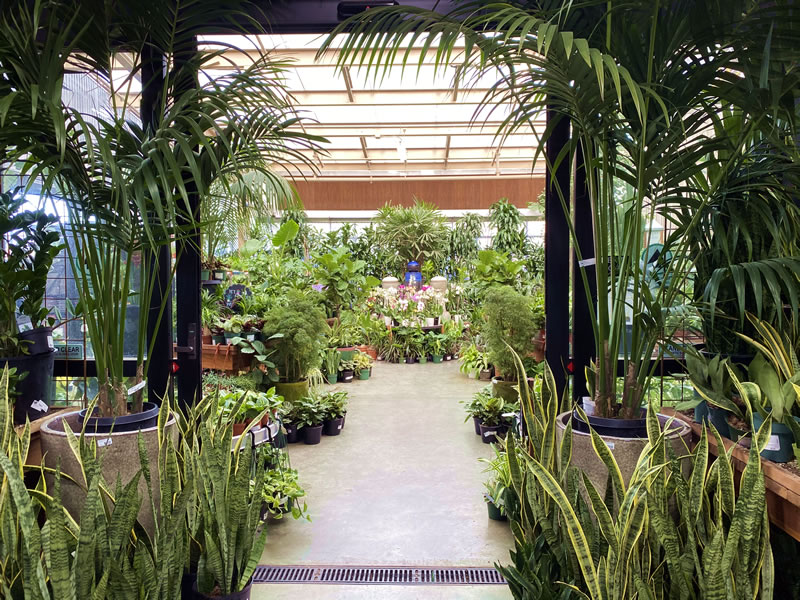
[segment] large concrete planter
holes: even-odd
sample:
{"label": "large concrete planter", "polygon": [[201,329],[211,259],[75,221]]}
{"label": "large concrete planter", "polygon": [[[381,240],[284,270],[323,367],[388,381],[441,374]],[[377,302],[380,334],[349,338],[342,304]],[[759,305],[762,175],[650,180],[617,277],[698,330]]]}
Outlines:
{"label": "large concrete planter", "polygon": [[[102,460],[103,477],[108,485],[113,489],[119,476],[124,486],[141,468],[138,450],[138,434],[142,435],[146,447],[152,478],[154,499],[158,508],[160,493],[160,484],[157,473],[159,445],[158,440],[158,426],[137,431],[118,433],[85,434],[85,438],[97,440],[97,456]],[[40,441],[46,467],[56,468],[59,464],[62,472],[83,483],[80,466],[69,446],[63,424],[64,420],[74,432],[79,435],[78,411],[56,415],[42,424],[40,431]],[[61,492],[64,505],[77,520],[85,499],[85,492],[82,487],[64,478],[61,487]],[[139,514],[139,520],[150,533],[154,530],[153,514],[147,496],[147,486],[143,476],[139,483],[139,492],[142,502]],[[166,430],[177,444],[178,432],[174,415],[165,426]]]}
{"label": "large concrete planter", "polygon": [[[605,491],[608,473],[606,466],[597,455],[593,447],[590,434],[577,431],[572,429],[572,465],[582,470],[588,477],[603,498]],[[618,465],[625,483],[629,482],[641,453],[647,443],[647,439],[631,439],[609,436],[600,436],[611,451]],[[679,457],[688,454],[691,441],[692,430],[686,423],[674,418],[670,424],[670,432],[665,436]],[[567,423],[572,413],[567,411],[557,416],[557,434],[559,445],[563,437]],[[663,428],[671,418],[658,413],[658,418]]]}

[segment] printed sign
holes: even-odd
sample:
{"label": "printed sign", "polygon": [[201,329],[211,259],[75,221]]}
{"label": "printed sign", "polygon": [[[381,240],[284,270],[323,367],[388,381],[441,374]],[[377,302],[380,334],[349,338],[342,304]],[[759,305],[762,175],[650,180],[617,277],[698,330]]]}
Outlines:
{"label": "printed sign", "polygon": [[55,359],[79,360],[83,360],[84,356],[83,347],[82,343],[69,343],[61,341],[54,341],[53,346],[56,352]]}

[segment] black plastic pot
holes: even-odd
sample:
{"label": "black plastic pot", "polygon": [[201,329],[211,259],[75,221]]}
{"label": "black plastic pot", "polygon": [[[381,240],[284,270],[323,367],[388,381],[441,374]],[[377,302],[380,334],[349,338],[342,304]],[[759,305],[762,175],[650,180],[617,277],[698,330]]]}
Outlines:
{"label": "black plastic pot", "polygon": [[481,431],[480,428],[481,422],[480,417],[476,416],[473,416],[473,421],[475,433],[477,435],[481,435]]}
{"label": "black plastic pot", "polygon": [[18,377],[24,373],[28,373],[16,387],[16,397],[14,401],[14,424],[24,424],[27,419],[33,421],[46,415],[53,396],[53,371],[55,351],[51,349],[49,353],[5,358],[0,358],[0,370],[8,364],[8,368],[16,368]]}
{"label": "black plastic pot", "polygon": [[22,341],[29,342],[24,345],[28,355],[35,355],[48,354],[54,350],[54,347],[51,327],[42,327],[19,333],[18,337]]}
{"label": "black plastic pot", "polygon": [[303,433],[304,443],[310,445],[320,444],[321,440],[323,426],[322,424],[315,426],[306,426],[302,428]]}
{"label": "black plastic pot", "polygon": [[212,596],[208,596],[197,591],[197,587],[196,580],[193,588],[195,596],[198,600],[249,600],[251,595],[252,583],[252,578],[242,590],[228,595]]}
{"label": "black plastic pot", "polygon": [[405,363],[408,364],[412,364],[416,362],[418,362],[417,361],[416,357],[408,355],[405,358]]}
{"label": "black plastic pot", "polygon": [[[643,408],[641,418],[628,419],[608,418],[596,416],[588,416],[589,424],[596,432],[602,436],[609,436],[630,439],[643,438],[647,438],[646,419],[645,415],[646,411]],[[590,433],[589,425],[580,418],[576,410],[572,416],[572,425],[575,430],[585,433]]]}
{"label": "black plastic pot", "polygon": [[299,431],[297,425],[293,423],[284,423],[284,427],[286,431],[286,439],[287,443],[297,443],[299,440]]}
{"label": "black plastic pot", "polygon": [[488,444],[498,442],[500,438],[508,431],[508,425],[489,426],[482,423],[479,425],[480,433],[483,443]]}
{"label": "black plastic pot", "polygon": [[85,420],[86,424],[85,429],[87,433],[108,433],[112,432],[117,433],[135,431],[156,426],[158,420],[159,406],[151,402],[144,402],[142,412],[118,417],[101,417],[89,416],[87,419],[87,409],[84,409],[79,412],[78,421],[81,426]]}
{"label": "black plastic pot", "polygon": [[352,383],[354,376],[354,370],[344,370],[340,372],[341,376],[339,377],[339,381],[343,383]]}
{"label": "black plastic pot", "polygon": [[325,420],[323,424],[323,434],[329,436],[338,436],[341,432],[343,425],[344,417],[340,417],[335,419]]}

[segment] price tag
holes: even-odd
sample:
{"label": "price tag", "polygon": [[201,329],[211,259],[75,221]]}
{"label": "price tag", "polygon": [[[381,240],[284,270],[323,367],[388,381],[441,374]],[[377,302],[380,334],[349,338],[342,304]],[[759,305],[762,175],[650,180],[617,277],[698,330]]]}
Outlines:
{"label": "price tag", "polygon": [[46,403],[41,400],[35,400],[30,406],[35,410],[41,412],[49,412],[49,407]]}
{"label": "price tag", "polygon": [[131,395],[142,389],[146,384],[146,380],[144,380],[128,389],[128,395]]}
{"label": "price tag", "polygon": [[615,443],[613,442],[606,442],[606,444],[609,449],[610,450],[614,450],[615,446]]}
{"label": "price tag", "polygon": [[247,340],[250,341],[254,341],[255,339],[255,334],[248,334],[247,336]]}
{"label": "price tag", "polygon": [[596,264],[596,258],[587,258],[589,259],[580,260],[579,262],[579,266],[583,268],[584,267],[586,267],[591,266]]}
{"label": "price tag", "polygon": [[97,446],[100,447],[105,447],[111,445],[112,445],[112,438],[107,438],[105,439],[101,439],[97,440]]}
{"label": "price tag", "polygon": [[18,314],[16,317],[17,325],[19,332],[23,332],[32,330],[33,328],[32,322],[29,316],[25,315]]}
{"label": "price tag", "polygon": [[49,349],[53,350],[55,348],[52,335],[48,335],[47,338],[47,342]]}
{"label": "price tag", "polygon": [[771,435],[768,442],[764,448],[764,450],[776,451],[780,449],[780,441],[778,435]]}

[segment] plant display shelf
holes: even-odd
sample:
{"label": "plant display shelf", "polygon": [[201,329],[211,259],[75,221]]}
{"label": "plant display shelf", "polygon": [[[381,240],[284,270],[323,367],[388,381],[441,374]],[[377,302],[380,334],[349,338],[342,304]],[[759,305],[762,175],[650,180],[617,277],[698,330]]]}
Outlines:
{"label": "plant display shelf", "polygon": [[[778,464],[762,458],[761,460],[766,490],[766,500],[769,518],[771,522],[796,540],[800,541],[800,476],[782,467]],[[750,450],[726,438],[722,439],[727,452],[732,446],[731,462],[735,472],[735,478],[737,487],[743,470],[748,460]],[[668,407],[663,407],[660,413],[680,419],[692,426],[694,444],[698,442],[701,434],[701,426],[685,415],[679,413]],[[719,451],[716,440],[713,436],[708,436],[709,451],[717,456]]]}
{"label": "plant display shelf", "polygon": [[270,421],[267,427],[260,426],[256,426],[247,433],[239,436],[233,436],[232,441],[232,451],[241,437],[244,436],[251,439],[243,441],[243,443],[250,443],[254,446],[258,446],[270,442],[275,439],[279,432],[280,427],[277,421]]}
{"label": "plant display shelf", "polygon": [[203,344],[202,361],[202,365],[204,369],[212,369],[235,374],[241,371],[250,369],[251,357],[241,353],[238,347],[224,344]]}

